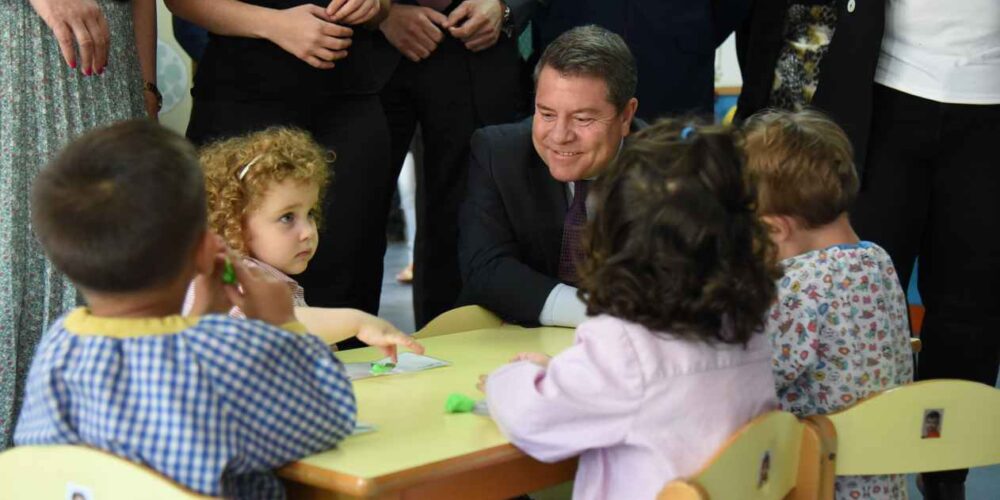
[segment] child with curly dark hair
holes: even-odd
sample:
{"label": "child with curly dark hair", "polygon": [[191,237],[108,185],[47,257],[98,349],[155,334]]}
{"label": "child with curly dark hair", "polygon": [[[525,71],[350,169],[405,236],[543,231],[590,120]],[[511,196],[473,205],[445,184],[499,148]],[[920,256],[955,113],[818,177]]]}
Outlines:
{"label": "child with curly dark hair", "polygon": [[775,297],[774,281],[778,275],[764,228],[753,213],[754,194],[742,183],[742,154],[737,138],[730,129],[711,127],[697,128],[666,120],[639,132],[627,143],[608,172],[598,179],[592,195],[596,217],[588,225],[589,254],[581,270],[581,298],[587,303],[589,319],[577,327],[575,345],[554,357],[525,352],[487,377],[484,383],[491,415],[514,444],[538,460],[555,461],[581,453],[573,498],[654,498],[666,481],[695,472],[733,432],[757,415],[776,407],[768,341],[760,332],[766,310]]}

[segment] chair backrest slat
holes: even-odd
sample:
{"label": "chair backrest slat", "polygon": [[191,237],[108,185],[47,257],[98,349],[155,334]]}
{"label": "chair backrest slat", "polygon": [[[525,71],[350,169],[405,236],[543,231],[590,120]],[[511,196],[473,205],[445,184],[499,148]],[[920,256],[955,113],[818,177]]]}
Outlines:
{"label": "chair backrest slat", "polygon": [[1000,390],[983,384],[960,380],[930,380],[892,389],[863,401],[847,409],[830,415],[809,417],[813,422],[823,423],[836,434],[836,475],[871,475],[927,472],[990,465],[1000,463]]}

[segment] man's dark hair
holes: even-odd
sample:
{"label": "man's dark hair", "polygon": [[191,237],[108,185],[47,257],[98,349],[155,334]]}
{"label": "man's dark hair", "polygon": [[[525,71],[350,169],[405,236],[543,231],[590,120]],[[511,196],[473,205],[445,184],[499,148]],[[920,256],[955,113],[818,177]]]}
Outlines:
{"label": "man's dark hair", "polygon": [[168,283],[181,272],[206,226],[206,207],[204,182],[194,148],[181,136],[149,120],[134,120],[94,130],[73,141],[37,176],[32,187],[31,204],[33,229],[54,264],[80,287],[101,292],[127,292],[144,290]]}
{"label": "man's dark hair", "polygon": [[620,112],[624,109],[629,100],[635,96],[637,84],[637,72],[635,59],[625,42],[619,35],[595,25],[588,25],[571,29],[561,35],[546,47],[535,68],[534,77],[536,85],[543,67],[549,67],[557,71],[560,75],[578,77],[583,76],[601,79],[605,82],[608,90],[608,100]]}

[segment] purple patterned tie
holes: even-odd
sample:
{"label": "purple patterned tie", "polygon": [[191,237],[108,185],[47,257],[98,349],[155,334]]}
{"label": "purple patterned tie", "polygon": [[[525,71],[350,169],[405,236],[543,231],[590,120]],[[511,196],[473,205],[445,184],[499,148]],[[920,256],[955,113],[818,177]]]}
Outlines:
{"label": "purple patterned tie", "polygon": [[452,2],[452,0],[417,0],[417,4],[439,11],[444,11]]}
{"label": "purple patterned tie", "polygon": [[587,189],[590,181],[586,180],[574,181],[574,197],[567,211],[564,223],[558,272],[558,278],[563,282],[575,286],[578,281],[578,268],[582,263],[585,257],[582,245],[582,234],[587,221],[586,205]]}

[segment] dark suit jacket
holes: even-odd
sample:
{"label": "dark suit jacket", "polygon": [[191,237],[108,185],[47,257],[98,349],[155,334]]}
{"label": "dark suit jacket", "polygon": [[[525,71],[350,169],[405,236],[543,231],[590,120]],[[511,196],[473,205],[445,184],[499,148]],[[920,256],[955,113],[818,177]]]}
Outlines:
{"label": "dark suit jacket", "polygon": [[[836,28],[827,53],[821,61],[819,83],[811,105],[827,113],[847,132],[855,151],[855,160],[860,176],[866,152],[871,121],[874,76],[880,51],[885,15],[885,0],[854,2],[855,12],[847,12],[848,0],[837,0],[838,18]],[[746,21],[737,33],[737,51],[743,77],[743,88],[738,102],[737,119],[744,119],[768,106],[777,57],[784,41],[783,34],[788,0],[756,0]]]}
{"label": "dark suit jacket", "polygon": [[574,27],[590,24],[597,24],[622,36],[636,58],[639,77],[637,95],[639,101],[638,116],[648,121],[662,116],[690,113],[710,113],[713,108],[714,86],[714,51],[740,23],[748,12],[750,0],[720,0],[702,1],[680,0],[550,0],[538,9],[533,30],[535,51],[537,55],[560,34]]}
{"label": "dark suit jacket", "polygon": [[[531,141],[531,118],[515,123],[486,127],[476,131],[472,138],[468,190],[459,215],[459,261],[464,285],[458,304],[479,304],[497,313],[505,320],[522,324],[536,324],[549,293],[560,282],[557,278],[564,219],[568,206],[566,184],[551,178],[548,168],[536,152]],[[631,129],[636,130],[646,126],[641,120],[635,120]]]}
{"label": "dark suit jacket", "polygon": [[563,223],[567,207],[566,185],[552,178],[547,167],[535,151],[531,139],[531,118],[517,123],[486,127],[475,132],[472,138],[468,190],[459,215],[459,260],[463,282],[459,304],[479,304],[495,312],[508,321],[536,325],[547,296],[558,283],[557,275]]}

